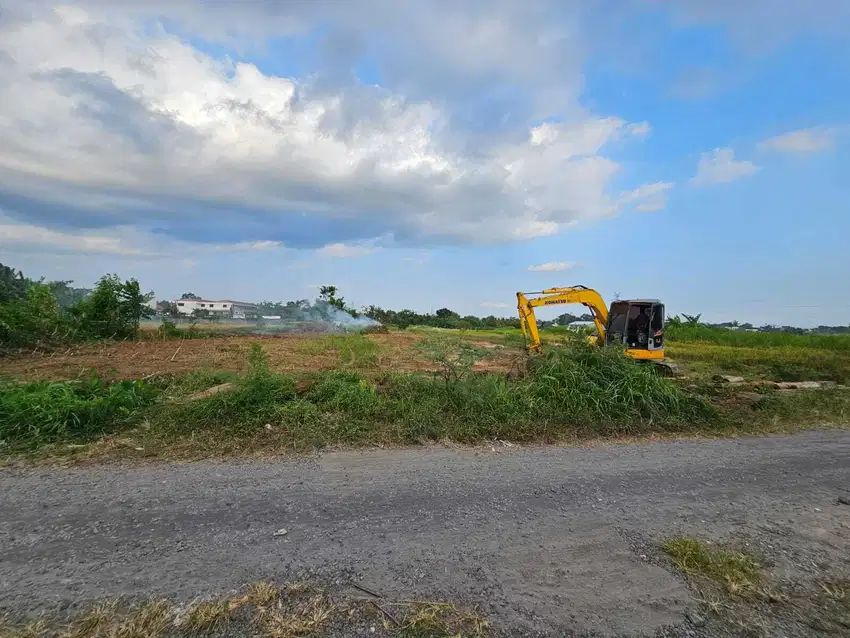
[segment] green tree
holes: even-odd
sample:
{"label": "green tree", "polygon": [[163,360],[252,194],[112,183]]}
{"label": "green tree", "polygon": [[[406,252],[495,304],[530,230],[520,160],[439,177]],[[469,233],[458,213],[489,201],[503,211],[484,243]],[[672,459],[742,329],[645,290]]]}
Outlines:
{"label": "green tree", "polygon": [[181,299],[202,299],[194,293],[190,292],[186,293],[181,294]]}
{"label": "green tree", "polygon": [[141,318],[150,318],[154,312],[147,304],[152,295],[142,294],[138,281],[133,279],[122,282],[117,275],[109,274],[101,278],[90,296],[74,305],[70,310],[81,333],[94,338],[132,338],[136,336]]}
{"label": "green tree", "polygon": [[24,277],[23,273],[0,263],[0,303],[21,299],[25,297],[29,288],[34,282]]}
{"label": "green tree", "polygon": [[349,314],[353,317],[358,318],[359,314],[355,308],[347,306],[343,297],[337,297],[338,290],[336,286],[330,285],[325,285],[320,287],[320,293],[318,301],[334,307]]}
{"label": "green tree", "polygon": [[683,313],[682,316],[683,316],[685,325],[693,327],[698,327],[700,324],[701,314],[694,315],[690,315]]}
{"label": "green tree", "polygon": [[54,296],[60,308],[68,308],[72,306],[76,303],[87,298],[92,293],[92,289],[82,288],[77,288],[70,285],[74,282],[68,279],[64,281],[52,281],[47,284]]}

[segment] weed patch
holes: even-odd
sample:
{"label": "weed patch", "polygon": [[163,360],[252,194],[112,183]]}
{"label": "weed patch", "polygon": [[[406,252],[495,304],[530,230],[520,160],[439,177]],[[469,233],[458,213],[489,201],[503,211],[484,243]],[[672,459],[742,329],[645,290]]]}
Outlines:
{"label": "weed patch", "polygon": [[371,381],[355,371],[338,371],[317,375],[300,393],[293,378],[269,372],[261,349],[252,351],[249,374],[235,381],[233,389],[183,406],[166,406],[152,418],[151,436],[190,436],[204,431],[218,437],[246,437],[257,442],[286,439],[296,448],[319,447],[331,444],[406,444],[449,439],[465,443],[497,438],[520,441],[554,440],[577,434],[626,434],[656,430],[683,430],[708,423],[715,411],[701,398],[689,395],[674,384],[617,352],[579,346],[550,353],[547,357],[532,361],[527,375],[514,381],[492,374],[449,374],[438,377],[421,374],[386,375]]}
{"label": "weed patch", "polygon": [[688,575],[706,579],[724,588],[728,594],[744,597],[751,596],[758,592],[762,582],[760,567],[755,557],[747,553],[712,547],[706,543],[692,538],[683,537],[670,539],[664,543],[663,549],[673,559],[675,566]]}
{"label": "weed patch", "polygon": [[160,392],[155,386],[144,381],[120,381],[109,383],[94,375],[89,380],[81,382],[37,382],[20,385],[6,383],[0,386],[0,439],[11,449],[28,448],[57,441],[88,440],[119,429],[130,424],[139,409],[153,403]]}
{"label": "weed patch", "polygon": [[298,345],[297,351],[302,354],[309,355],[321,355],[329,352],[336,352],[342,365],[355,368],[372,368],[378,365],[381,345],[368,337],[361,334],[351,334],[349,335],[330,335],[304,341]]}

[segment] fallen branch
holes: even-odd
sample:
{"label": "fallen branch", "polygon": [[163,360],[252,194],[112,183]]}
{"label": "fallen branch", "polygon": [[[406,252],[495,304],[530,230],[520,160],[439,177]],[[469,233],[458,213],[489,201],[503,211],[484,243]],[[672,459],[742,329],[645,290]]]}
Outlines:
{"label": "fallen branch", "polygon": [[175,359],[175,358],[180,351],[182,347],[183,343],[182,339],[181,342],[178,347],[174,354],[172,356],[170,360],[172,363]]}
{"label": "fallen branch", "polygon": [[351,586],[355,588],[376,598],[383,598],[383,596],[365,587],[359,585],[355,583],[351,583]]}

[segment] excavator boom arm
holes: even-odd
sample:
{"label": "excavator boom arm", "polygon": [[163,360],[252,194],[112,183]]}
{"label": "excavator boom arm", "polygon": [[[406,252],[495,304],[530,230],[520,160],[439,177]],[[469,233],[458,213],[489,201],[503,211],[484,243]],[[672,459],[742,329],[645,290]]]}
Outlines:
{"label": "excavator boom arm", "polygon": [[[542,346],[536,318],[534,308],[542,306],[570,304],[582,304],[590,310],[598,335],[598,342],[603,345],[605,341],[605,333],[608,317],[608,311],[604,301],[598,291],[582,286],[553,288],[531,293],[517,292],[518,310],[522,332],[527,341],[529,350],[537,350]],[[545,295],[540,297],[530,298],[526,295]]]}

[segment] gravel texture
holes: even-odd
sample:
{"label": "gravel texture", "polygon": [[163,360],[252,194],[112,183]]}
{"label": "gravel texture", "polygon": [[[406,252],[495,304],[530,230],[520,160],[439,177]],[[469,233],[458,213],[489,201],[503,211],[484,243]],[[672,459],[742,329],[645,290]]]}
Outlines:
{"label": "gravel texture", "polygon": [[64,470],[0,470],[0,610],[20,614],[106,596],[155,594],[183,600],[225,592],[262,577],[282,581],[305,577],[343,584],[354,581],[393,599],[448,599],[476,608],[507,635],[619,635],[700,636],[731,635],[697,605],[685,579],[671,568],[657,547],[667,536],[686,535],[745,547],[761,556],[775,578],[791,582],[850,579],[850,508],[837,501],[850,496],[850,432],[813,432],[794,436],[559,448],[487,447],[459,450],[435,448],[327,453],[313,459],[142,466],[106,466]]}

